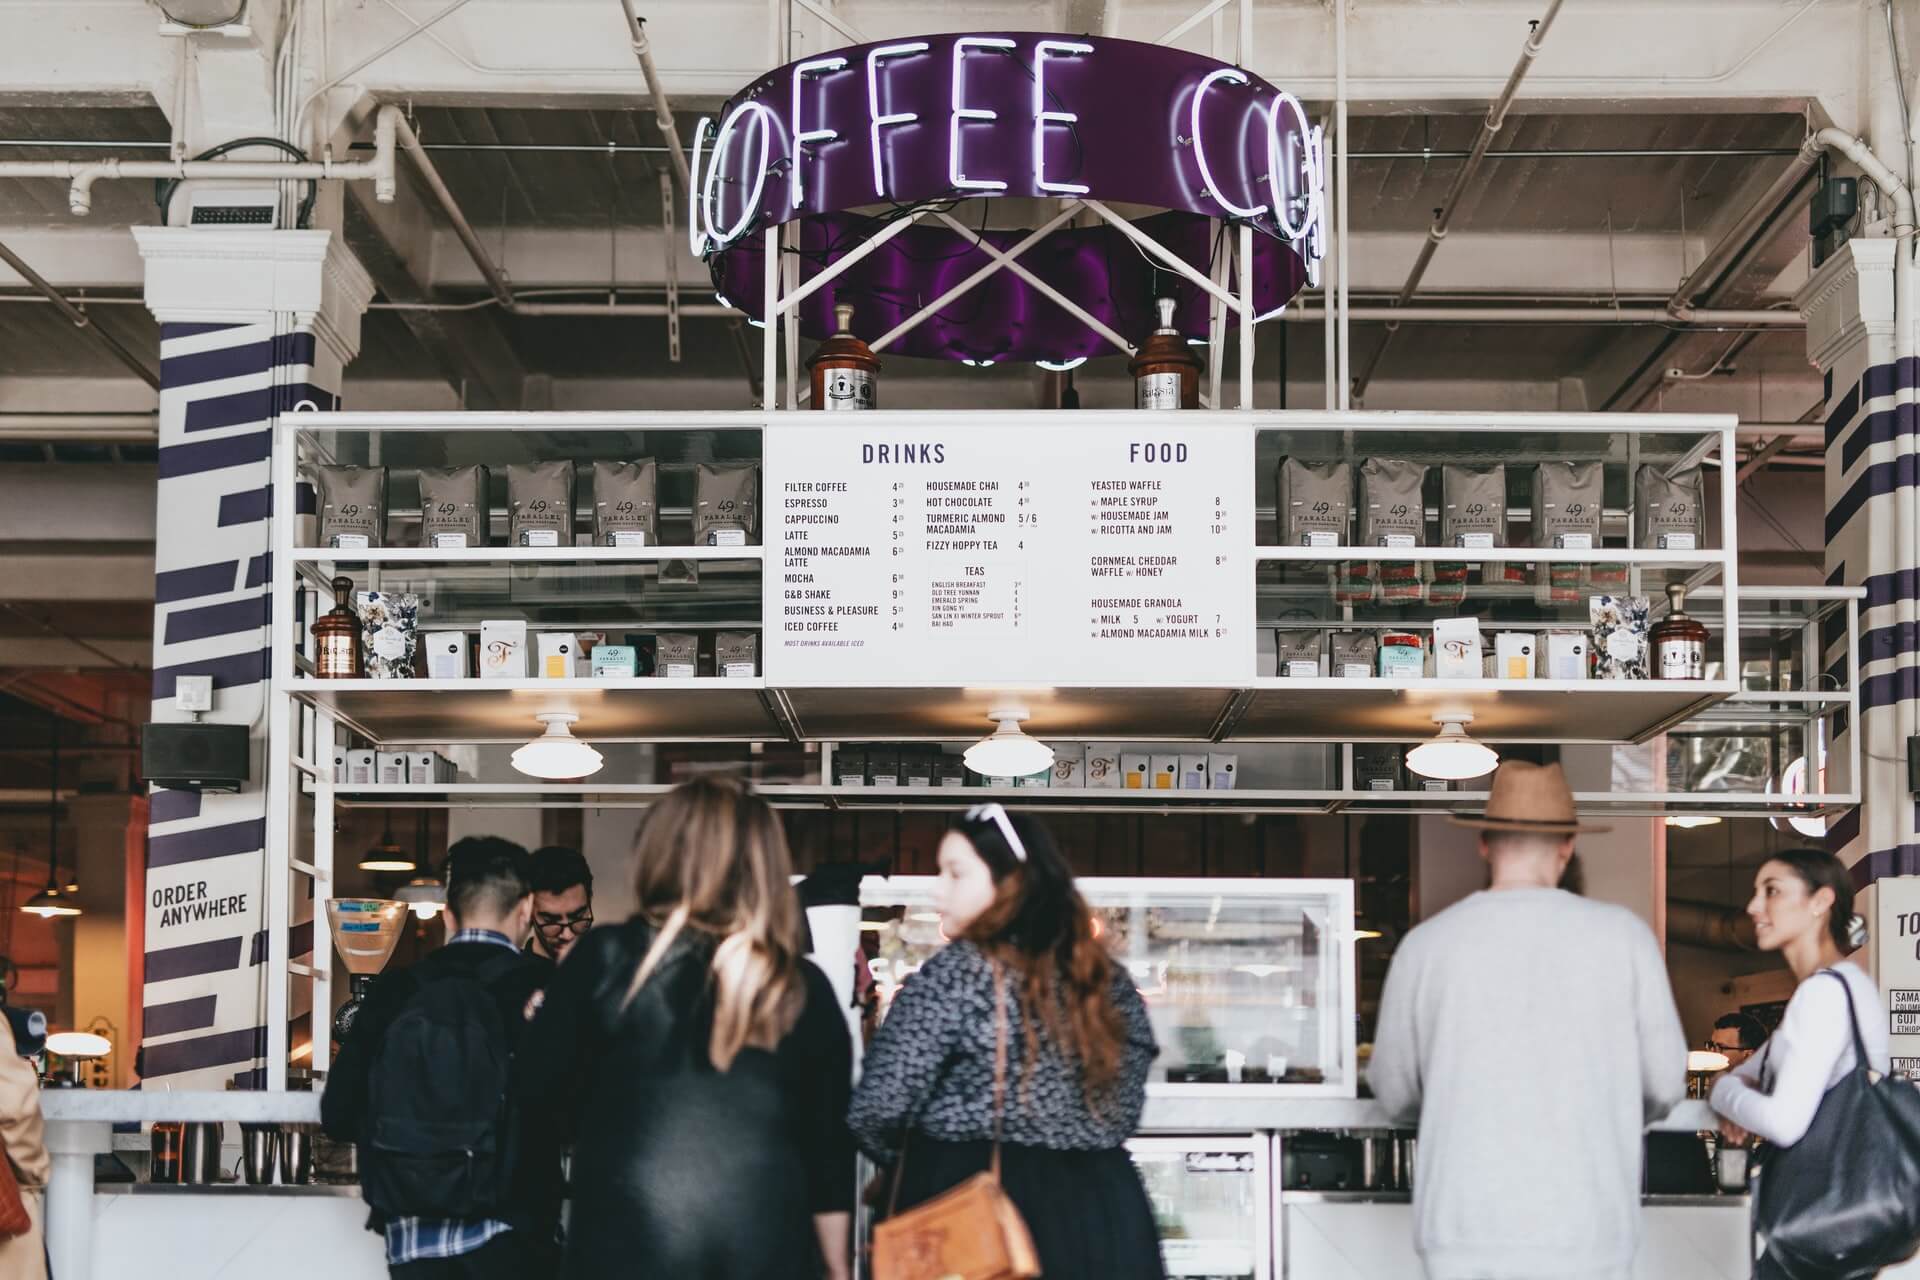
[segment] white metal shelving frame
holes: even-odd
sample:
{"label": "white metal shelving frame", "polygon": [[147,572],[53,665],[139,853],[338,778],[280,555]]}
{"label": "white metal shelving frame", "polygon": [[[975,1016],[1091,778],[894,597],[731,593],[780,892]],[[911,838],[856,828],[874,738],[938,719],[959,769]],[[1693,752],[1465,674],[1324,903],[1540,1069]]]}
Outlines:
{"label": "white metal shelving frame", "polygon": [[[400,694],[452,713],[465,700],[496,701],[527,725],[509,734],[412,733],[407,742],[516,741],[532,736],[532,698],[573,698],[585,706],[733,705],[762,720],[722,739],[955,741],[955,731],[828,733],[809,730],[804,707],[825,698],[851,710],[892,699],[960,696],[961,690],[878,684],[852,689],[782,686],[768,679],[585,681],[318,681],[296,647],[294,590],[272,593],[269,770],[268,966],[312,982],[314,1008],[330,1007],[331,965],[289,966],[287,928],[294,884],[288,872],[311,878],[317,904],[333,887],[332,812],[337,805],[643,806],[663,789],[646,784],[465,784],[348,789],[333,782],[330,757],[342,729],[378,741],[383,727],[353,702]],[[1850,655],[1847,689],[1783,694],[1742,690],[1733,675],[1676,689],[1674,682],[1424,681],[1296,681],[1247,676],[1202,682],[1111,685],[1098,692],[1121,703],[1175,692],[1221,697],[1196,733],[1146,734],[1141,741],[1417,740],[1432,733],[1426,711],[1387,730],[1236,736],[1235,725],[1264,698],[1310,696],[1324,715],[1368,697],[1465,699],[1468,708],[1516,699],[1563,710],[1554,735],[1487,733],[1489,741],[1581,741],[1581,718],[1607,696],[1667,699],[1656,715],[1597,741],[1638,740],[1711,709],[1752,705],[1757,720],[1801,713],[1811,723],[1844,711],[1857,716],[1857,660]],[[1257,457],[1259,432],[1341,433],[1359,457],[1369,433],[1429,433],[1437,440],[1506,435],[1626,436],[1629,465],[1644,434],[1694,436],[1679,462],[1717,466],[1726,489],[1733,488],[1735,419],[1723,416],[1308,412],[1178,414],[1170,423],[1249,433]],[[542,436],[557,433],[769,432],[799,421],[787,412],[295,413],[281,418],[276,432],[275,486],[290,494],[303,461],[330,460],[330,433],[515,433],[514,457],[538,455]],[[949,806],[994,796],[1022,806],[1141,813],[1232,812],[1451,811],[1481,800],[1469,792],[1383,794],[1345,789],[1215,793],[844,788],[825,783],[766,787],[776,805],[852,808]],[[1740,671],[1740,606],[1776,594],[1741,591],[1733,504],[1722,505],[1717,547],[1687,553],[1617,547],[1593,551],[1247,547],[1242,561],[1249,590],[1258,592],[1261,565],[1348,560],[1625,563],[1630,569],[1691,567],[1695,581],[1717,580],[1719,607],[1706,618],[1722,634],[1722,673]],[[764,601],[768,574],[765,547],[378,548],[351,552],[295,545],[299,519],[276,508],[272,564],[281,586],[317,590],[339,566],[415,568],[431,564],[513,567],[546,564],[642,564],[672,559],[751,562],[760,570]],[[1581,797],[1617,812],[1766,812],[1767,799],[1670,793]],[[1060,414],[985,414],[884,411],[863,417],[865,427],[947,425],[971,417],[1044,429],[1066,422]],[[268,1058],[276,1086],[284,1069],[288,990],[269,983]],[[1789,595],[1845,608],[1849,648],[1858,632],[1857,592],[1809,588]],[[1075,413],[1069,421],[1139,431],[1157,414]],[[292,821],[303,797],[315,807],[308,858],[296,857]],[[715,736],[707,732],[656,732],[643,727],[607,740],[682,740]],[[1128,736],[1051,728],[1037,736],[1127,742]],[[1858,802],[1852,791],[1795,798],[1810,807]],[[1825,670],[1810,623],[1805,671]],[[325,1036],[314,1047],[316,1068],[326,1064]],[[763,478],[762,494],[776,492],[777,478]],[[1856,743],[1849,779],[1859,778]]]}

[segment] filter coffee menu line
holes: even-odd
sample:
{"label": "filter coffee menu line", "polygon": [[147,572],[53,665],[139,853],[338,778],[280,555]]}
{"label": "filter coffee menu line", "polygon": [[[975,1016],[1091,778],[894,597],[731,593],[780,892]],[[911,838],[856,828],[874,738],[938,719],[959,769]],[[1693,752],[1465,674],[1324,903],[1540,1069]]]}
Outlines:
{"label": "filter coffee menu line", "polygon": [[865,428],[840,423],[783,425],[768,432],[766,457],[770,562],[765,579],[766,677],[794,685],[896,680],[929,683],[1117,681],[1210,684],[1253,676],[1251,433],[1213,427],[1169,428],[1162,419],[1138,438],[1110,426]]}

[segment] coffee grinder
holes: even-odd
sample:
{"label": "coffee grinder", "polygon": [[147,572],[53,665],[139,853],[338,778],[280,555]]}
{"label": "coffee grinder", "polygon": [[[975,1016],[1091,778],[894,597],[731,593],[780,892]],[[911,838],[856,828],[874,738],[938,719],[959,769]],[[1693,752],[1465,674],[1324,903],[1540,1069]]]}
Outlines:
{"label": "coffee grinder", "polygon": [[333,1033],[336,1046],[345,1042],[372,983],[392,955],[409,914],[407,903],[386,899],[350,898],[326,900],[328,922],[335,946],[350,976],[350,996],[333,1018]]}

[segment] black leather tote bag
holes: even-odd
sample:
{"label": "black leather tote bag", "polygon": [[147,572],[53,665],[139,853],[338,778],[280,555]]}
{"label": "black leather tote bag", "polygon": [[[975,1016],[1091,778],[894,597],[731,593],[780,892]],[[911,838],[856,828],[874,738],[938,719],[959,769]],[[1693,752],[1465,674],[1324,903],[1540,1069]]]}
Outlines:
{"label": "black leather tote bag", "polygon": [[1754,1215],[1760,1253],[1756,1274],[1781,1280],[1863,1280],[1920,1252],[1920,1083],[1872,1072],[1856,1018],[1851,988],[1840,974],[1827,971],[1846,991],[1857,1065],[1854,1071],[1827,1091],[1804,1138],[1791,1147],[1770,1149],[1758,1176]]}

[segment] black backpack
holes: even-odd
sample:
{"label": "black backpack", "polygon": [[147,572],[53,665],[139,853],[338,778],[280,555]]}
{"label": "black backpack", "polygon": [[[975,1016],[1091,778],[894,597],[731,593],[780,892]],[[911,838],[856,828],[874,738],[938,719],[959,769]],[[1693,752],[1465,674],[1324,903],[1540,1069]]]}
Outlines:
{"label": "black backpack", "polygon": [[429,965],[380,1042],[369,1073],[369,1114],[363,1132],[360,1175],[365,1203],[384,1215],[467,1220],[498,1216],[510,1206],[519,1128],[510,1086],[512,1046],[506,1018],[491,987],[521,964],[521,956],[504,952],[472,968]]}

